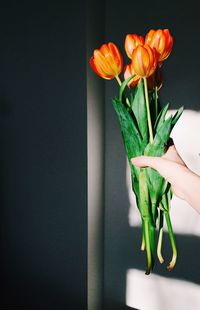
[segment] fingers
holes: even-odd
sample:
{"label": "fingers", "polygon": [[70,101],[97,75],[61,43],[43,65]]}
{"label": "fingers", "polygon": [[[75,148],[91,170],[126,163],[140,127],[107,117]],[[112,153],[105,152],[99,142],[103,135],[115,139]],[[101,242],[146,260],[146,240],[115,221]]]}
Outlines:
{"label": "fingers", "polygon": [[[138,167],[147,167],[147,166],[155,169],[158,170],[160,165],[162,165],[162,161],[163,162],[162,158],[158,157],[146,156],[139,156],[141,157],[136,157],[131,159],[132,164],[137,166]],[[160,161],[161,158],[161,162],[159,164],[158,161]]]}
{"label": "fingers", "polygon": [[159,157],[145,156],[141,156],[139,157],[133,158],[131,161],[133,165],[135,165],[139,167],[150,167],[158,171],[163,177],[167,178],[168,175],[167,170],[168,172],[169,168],[170,167],[166,168],[166,164],[167,160],[163,158]]}
{"label": "fingers", "polygon": [[133,165],[135,165],[139,167],[150,167],[158,171],[167,181],[173,185],[180,181],[183,176],[185,176],[185,169],[187,168],[180,164],[167,159],[162,157],[142,156],[134,158],[131,161]]}

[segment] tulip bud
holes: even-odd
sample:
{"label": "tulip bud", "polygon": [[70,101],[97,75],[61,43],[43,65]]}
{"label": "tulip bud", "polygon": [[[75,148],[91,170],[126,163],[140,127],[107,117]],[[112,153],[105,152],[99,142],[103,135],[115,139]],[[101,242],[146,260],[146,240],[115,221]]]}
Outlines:
{"label": "tulip bud", "polygon": [[[129,64],[125,66],[124,75],[124,80],[125,80],[134,75],[135,74],[132,64]],[[137,75],[135,75],[128,84],[129,87],[134,87],[139,83],[140,79],[141,78]]]}
{"label": "tulip bud", "polygon": [[145,38],[145,44],[148,44],[151,48],[155,48],[157,50],[158,54],[158,62],[160,63],[166,59],[167,59],[171,52],[173,45],[173,38],[170,33],[168,29],[160,30],[162,29],[156,30],[151,29],[147,34]]}
{"label": "tulip bud", "polygon": [[134,49],[132,56],[132,65],[135,73],[140,77],[148,77],[152,75],[155,71],[157,66],[157,54],[156,50],[147,45],[141,46],[140,45]]}
{"label": "tulip bud", "polygon": [[136,34],[128,34],[126,35],[125,44],[125,50],[127,55],[131,60],[133,51],[138,45],[144,45],[144,38],[143,36],[139,36]]}
{"label": "tulip bud", "polygon": [[93,56],[90,59],[90,65],[94,72],[104,79],[110,80],[114,78],[120,74],[122,70],[123,65],[123,61],[122,56],[115,44],[111,42],[107,43],[109,44],[104,44],[98,49],[94,50]]}

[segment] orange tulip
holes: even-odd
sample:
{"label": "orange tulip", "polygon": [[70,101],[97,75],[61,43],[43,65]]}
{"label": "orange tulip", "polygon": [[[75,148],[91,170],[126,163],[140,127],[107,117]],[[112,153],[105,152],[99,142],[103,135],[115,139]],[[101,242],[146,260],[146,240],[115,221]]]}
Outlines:
{"label": "orange tulip", "polygon": [[90,65],[94,72],[104,79],[110,80],[114,78],[120,74],[122,70],[123,65],[123,61],[122,56],[115,44],[111,42],[107,43],[109,44],[104,44],[98,49],[94,50],[93,56],[90,59]]}
{"label": "orange tulip", "polygon": [[[135,74],[132,64],[129,64],[125,66],[124,75],[124,80],[125,80],[130,77],[134,75]],[[140,79],[141,78],[137,75],[135,75],[128,84],[129,87],[134,87],[139,83]]]}
{"label": "orange tulip", "polygon": [[158,62],[160,63],[166,59],[167,59],[171,52],[173,45],[173,38],[170,33],[168,29],[160,30],[162,29],[156,30],[151,29],[147,34],[145,38],[145,44],[148,44],[151,48],[155,48],[157,50],[158,54]]}
{"label": "orange tulip", "polygon": [[144,38],[143,36],[139,36],[136,34],[127,34],[125,40],[125,50],[127,55],[131,60],[133,51],[138,45],[144,45]]}
{"label": "orange tulip", "polygon": [[[157,68],[157,69],[152,75],[147,78],[147,82],[148,88],[149,90],[153,90],[157,85],[158,89],[159,90],[162,86],[163,82],[161,72],[159,68]],[[124,75],[124,81],[135,74],[132,64],[129,64],[125,66]],[[132,88],[136,86],[137,86],[140,81],[141,78],[137,75],[135,75],[132,80],[128,83],[128,86]]]}
{"label": "orange tulip", "polygon": [[157,66],[157,54],[156,50],[151,48],[150,46],[146,45],[143,46],[139,45],[134,50],[132,56],[132,65],[135,73],[140,77],[148,77],[152,75],[155,71]]}

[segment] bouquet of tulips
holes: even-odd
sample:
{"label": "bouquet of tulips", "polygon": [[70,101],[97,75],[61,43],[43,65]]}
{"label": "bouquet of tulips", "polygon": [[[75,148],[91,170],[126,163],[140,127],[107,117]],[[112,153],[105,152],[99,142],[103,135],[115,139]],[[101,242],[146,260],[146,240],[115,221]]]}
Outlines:
{"label": "bouquet of tulips", "polygon": [[[106,80],[116,79],[119,85],[119,94],[112,102],[115,111],[117,115],[130,168],[132,181],[132,188],[136,198],[137,206],[141,216],[142,230],[142,239],[141,250],[146,251],[147,264],[146,269],[146,274],[149,274],[154,265],[156,253],[160,263],[164,262],[162,254],[163,226],[164,219],[166,222],[172,249],[172,258],[167,267],[169,271],[175,266],[177,258],[177,252],[176,245],[170,218],[170,203],[172,196],[171,186],[158,172],[151,168],[138,168],[131,163],[131,158],[143,155],[152,156],[161,156],[165,154],[170,140],[170,134],[172,130],[182,113],[183,109],[182,107],[172,116],[166,117],[169,105],[167,104],[161,109],[158,92],[162,85],[161,68],[163,67],[163,63],[171,53],[173,45],[173,38],[168,29],[160,30],[150,30],[145,37],[134,34],[127,34],[125,40],[125,50],[128,57],[132,61],[123,68],[123,58],[118,48],[113,43],[103,44],[99,49],[95,49],[93,55],[90,59],[90,64],[95,73]],[[123,71],[124,78],[122,82],[119,76]]]}

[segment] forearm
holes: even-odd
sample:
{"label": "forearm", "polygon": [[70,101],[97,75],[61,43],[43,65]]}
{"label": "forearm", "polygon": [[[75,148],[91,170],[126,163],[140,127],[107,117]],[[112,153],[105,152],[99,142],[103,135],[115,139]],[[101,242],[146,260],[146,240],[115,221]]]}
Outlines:
{"label": "forearm", "polygon": [[176,164],[172,164],[171,167],[173,171],[169,177],[168,175],[168,180],[172,185],[176,195],[181,198],[188,202],[199,214],[200,212],[200,177],[185,166],[180,165]]}
{"label": "forearm", "polygon": [[200,213],[200,176],[197,175],[188,169],[187,178],[185,183],[183,187],[184,195],[186,201],[199,213]]}

